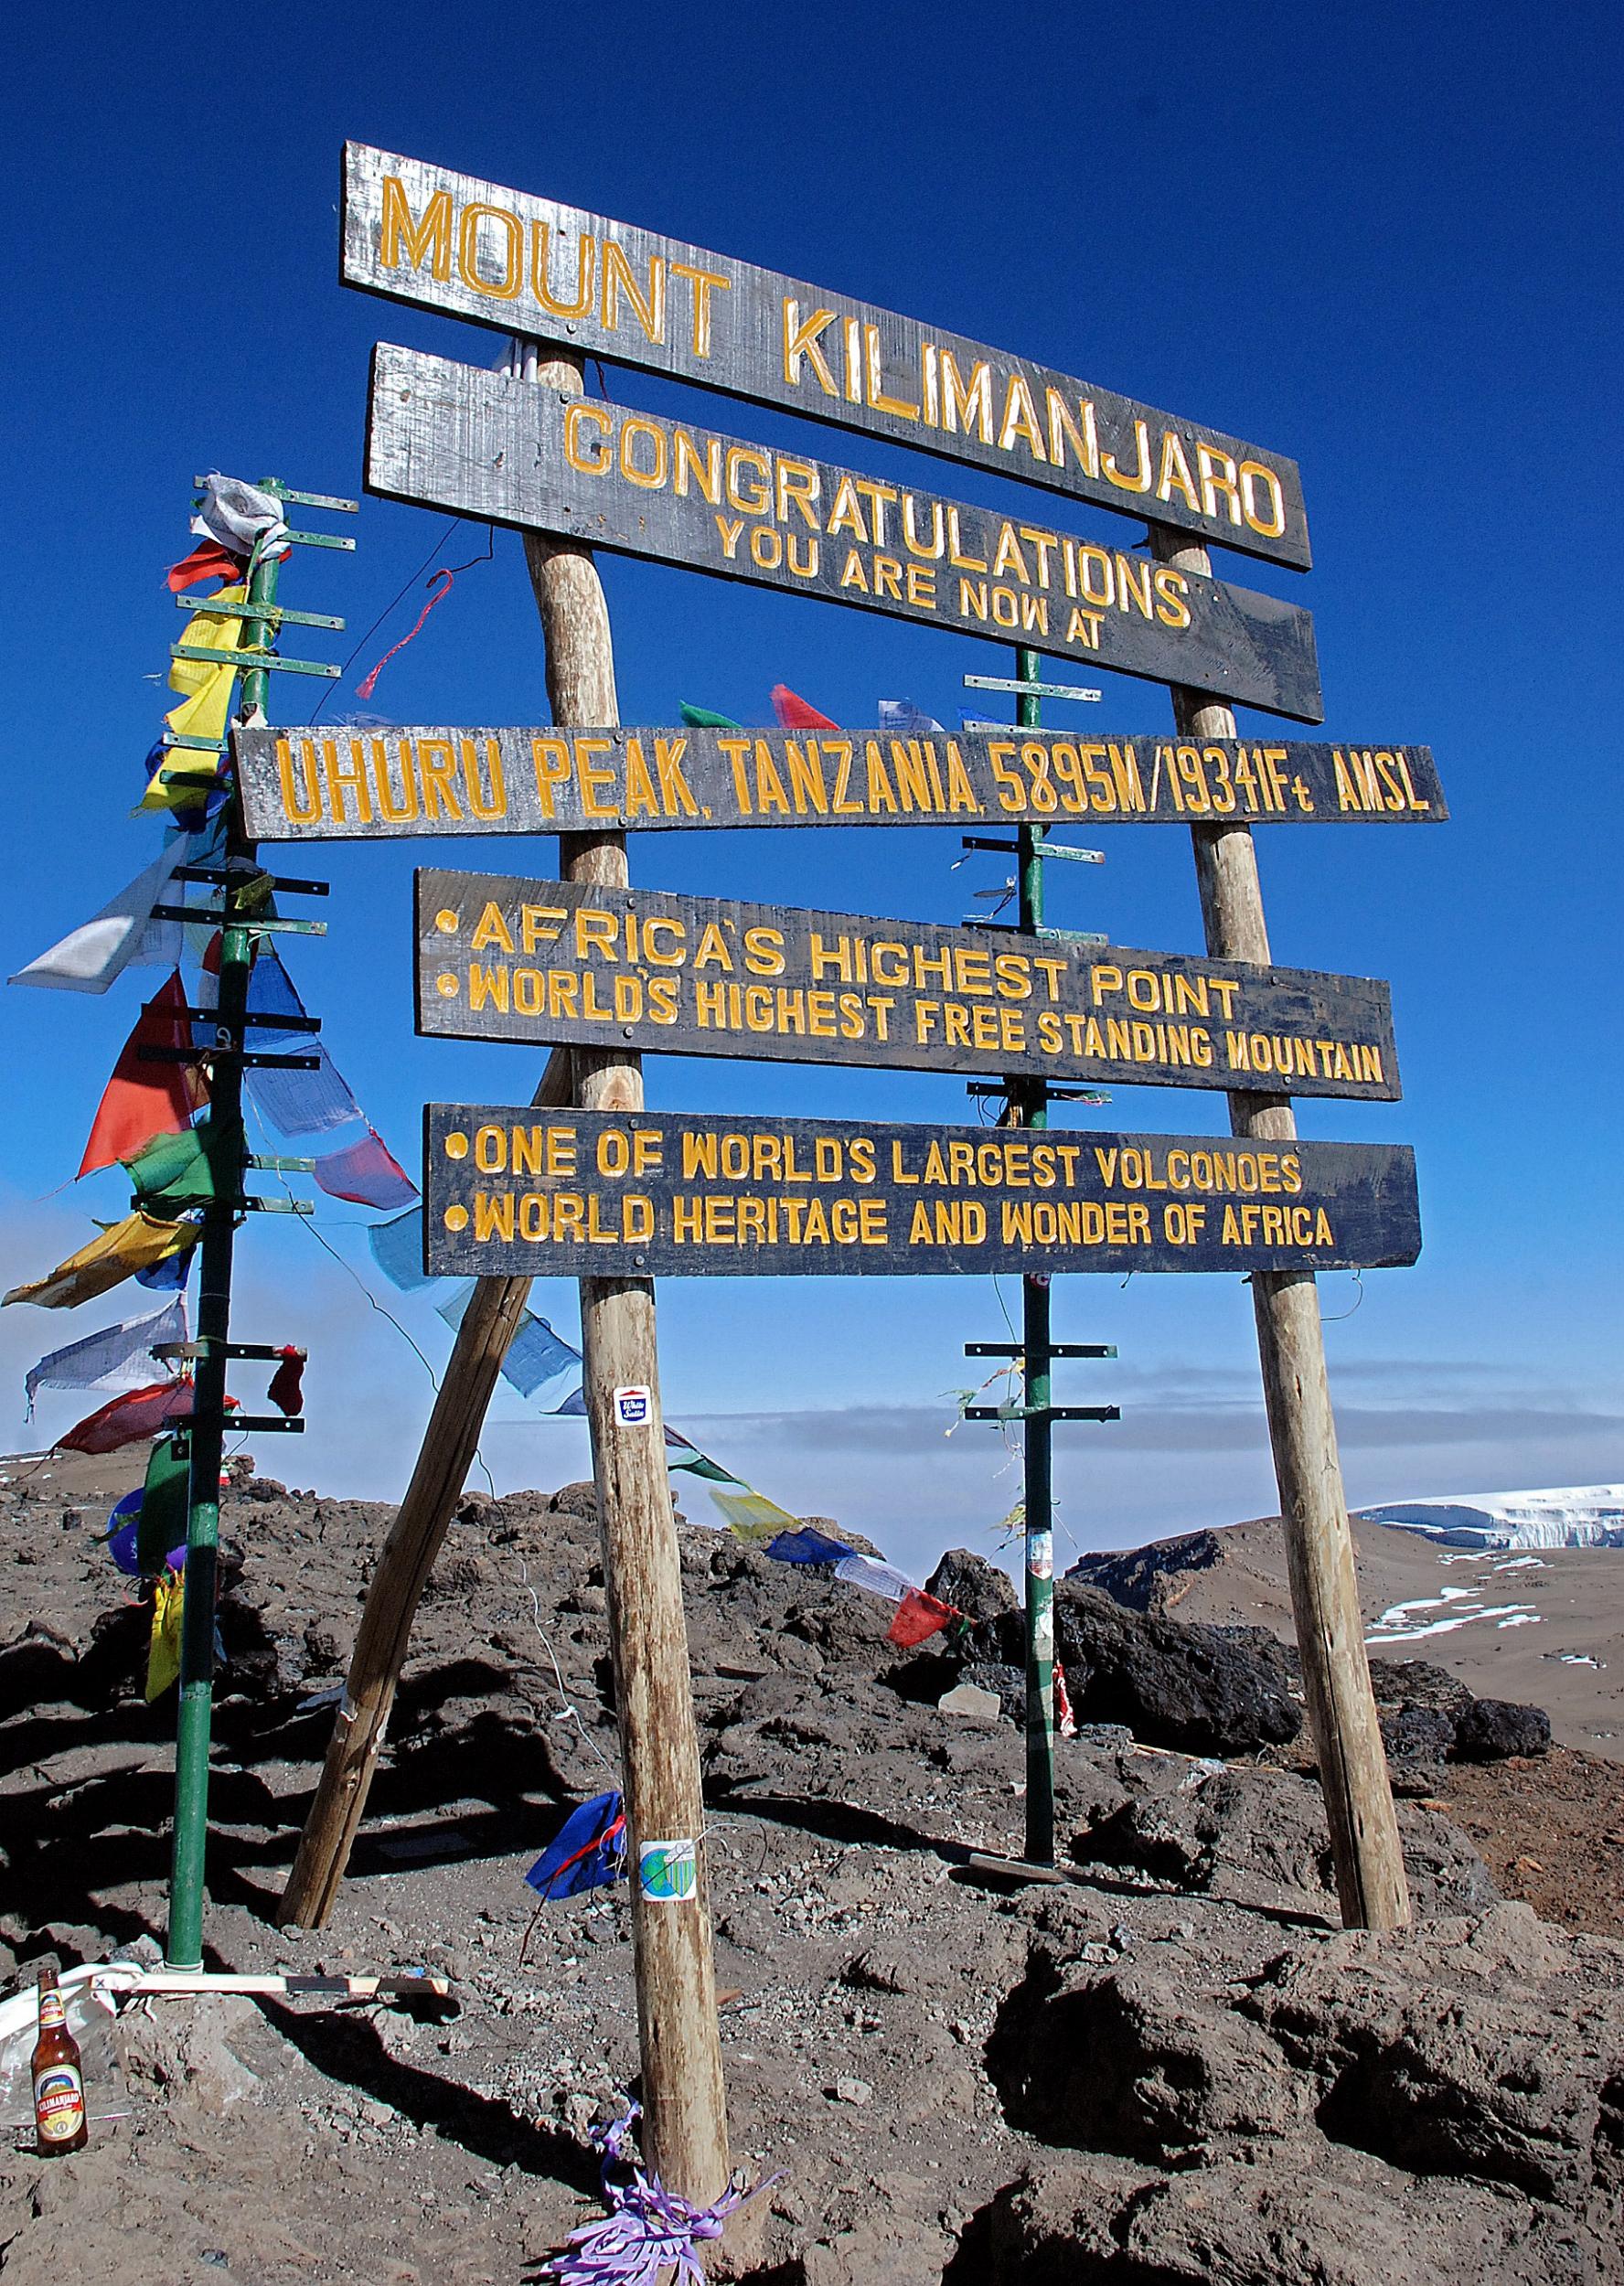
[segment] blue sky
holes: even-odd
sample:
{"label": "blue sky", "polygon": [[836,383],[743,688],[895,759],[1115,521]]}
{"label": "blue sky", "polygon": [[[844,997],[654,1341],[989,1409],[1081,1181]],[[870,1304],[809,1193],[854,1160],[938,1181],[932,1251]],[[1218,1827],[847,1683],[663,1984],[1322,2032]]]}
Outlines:
{"label": "blue sky", "polygon": [[[1597,5],[1565,9],[1532,41],[1527,10],[1234,5],[1100,17],[1072,9],[736,8],[282,10],[187,29],[131,8],[48,10],[15,13],[4,104],[11,189],[7,599],[0,631],[13,816],[0,960],[10,972],[140,869],[157,834],[126,815],[166,700],[160,681],[177,621],[160,572],[183,550],[192,471],[211,465],[328,492],[358,490],[368,349],[379,337],[488,364],[495,336],[356,295],[337,284],[338,155],[347,134],[604,212],[862,295],[1276,447],[1301,463],[1317,565],[1308,577],[1219,556],[1218,573],[1315,612],[1330,735],[1430,742],[1455,815],[1444,829],[1259,832],[1276,957],[1392,980],[1405,1100],[1302,1107],[1306,1134],[1416,1144],[1426,1245],[1417,1268],[1322,1282],[1351,1496],[1362,1501],[1624,1476],[1619,1367],[1617,796],[1618,20]],[[998,1297],[981,1281],[726,1281],[661,1288],[668,1412],[790,1508],[835,1515],[906,1556],[986,1533],[1018,1489],[995,1431],[947,1427],[964,1341],[1001,1332]],[[1057,1333],[1118,1342],[1119,1364],[1065,1368],[1065,1395],[1124,1405],[1121,1426],[1063,1435],[1058,1492],[1076,1544],[1110,1544],[1272,1508],[1248,1297],[1234,1279],[1069,1279],[1056,1290]],[[953,720],[965,672],[1010,672],[999,647],[653,566],[606,563],[625,720],[673,721],[679,697],[761,721],[779,678],[850,724],[897,695]],[[553,843],[302,851],[333,882],[329,938],[289,954],[298,981],[371,1117],[410,1163],[424,1098],[526,1098],[535,1074],[527,1052],[413,1040],[409,873],[418,860],[550,871]],[[403,1481],[429,1398],[424,1369],[307,1233],[260,1217],[242,1244],[242,1334],[310,1342],[310,1435],[260,1457],[295,1482],[387,1495]],[[0,992],[12,1107],[0,1159],[6,1281],[47,1268],[124,1202],[112,1178],[60,1191],[140,994],[130,981],[102,999]],[[957,920],[997,860],[950,873],[957,837],[930,830],[664,836],[634,846],[635,878],[674,889]],[[380,681],[369,711],[404,721],[543,720],[540,646],[517,539],[504,534]],[[647,1072],[656,1105],[954,1120],[967,1107],[946,1078],[667,1059]],[[1104,829],[1105,869],[1063,869],[1054,917],[1143,946],[1196,950],[1201,935],[1186,837]],[[408,507],[365,502],[354,557],[299,555],[284,599],[349,620],[339,657],[421,564],[476,555],[486,537]],[[21,1372],[43,1351],[121,1314],[118,1295],[71,1316],[13,1309],[0,1322],[0,1440],[34,1442],[75,1417],[70,1397],[21,1421]],[[613,394],[886,472],[906,457],[611,369]],[[502,1395],[486,1446],[497,1481],[550,1483],[586,1469],[580,1435]],[[1122,1128],[1218,1129],[1220,1097],[1138,1089],[1094,1117]],[[1163,691],[1106,676],[1101,725],[1154,731],[1171,721]],[[992,503],[1017,488],[920,458],[921,482]],[[324,1202],[323,1234],[375,1286],[353,1211]],[[1069,525],[1126,544],[1134,524],[1079,507]],[[432,1358],[446,1346],[432,1310],[397,1309]],[[357,661],[357,675],[411,624],[406,602]],[[305,712],[309,689],[280,678],[282,719]],[[540,1305],[572,1330],[573,1292],[556,1287]]]}

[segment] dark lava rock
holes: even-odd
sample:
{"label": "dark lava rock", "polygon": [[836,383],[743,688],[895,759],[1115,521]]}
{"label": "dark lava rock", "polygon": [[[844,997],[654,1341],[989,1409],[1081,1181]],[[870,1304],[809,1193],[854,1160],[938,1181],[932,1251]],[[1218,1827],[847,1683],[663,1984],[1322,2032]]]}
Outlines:
{"label": "dark lava rock", "polygon": [[1164,1615],[1189,1585],[1191,1575],[1214,1567],[1225,1560],[1225,1546],[1221,1533],[1203,1531],[1136,1549],[1084,1555],[1064,1576],[1100,1589],[1127,1609],[1157,1616]]}
{"label": "dark lava rock", "polygon": [[1276,1650],[1255,1629],[1240,1643],[1216,1629],[1131,1615],[1102,1592],[1068,1579],[1057,1584],[1054,1602],[1055,1657],[1064,1666],[1074,1707],[1081,1721],[1124,1723],[1143,1741],[1200,1755],[1243,1755],[1290,1741],[1301,1729],[1302,1714],[1289,1694],[1289,1670]]}
{"label": "dark lava rock", "polygon": [[1428,1709],[1456,1719],[1473,1704],[1473,1695],[1469,1687],[1447,1669],[1421,1660],[1394,1661],[1373,1658],[1369,1662],[1373,1694],[1381,1710]]}
{"label": "dark lava rock", "polygon": [[988,1692],[999,1699],[1003,1718],[1023,1727],[1025,1719],[1026,1688],[1024,1668],[1010,1662],[967,1661],[959,1669],[956,1681]]}
{"label": "dark lava rock", "polygon": [[927,1593],[956,1608],[973,1621],[993,1621],[1006,1614],[1019,1614],[1020,1608],[1011,1580],[1002,1569],[973,1552],[954,1548],[944,1554],[925,1583]]}
{"label": "dark lava rock", "polygon": [[1455,1751],[1459,1760],[1483,1762],[1515,1757],[1541,1757],[1548,1752],[1551,1743],[1550,1715],[1539,1707],[1491,1699],[1475,1699],[1456,1725]]}

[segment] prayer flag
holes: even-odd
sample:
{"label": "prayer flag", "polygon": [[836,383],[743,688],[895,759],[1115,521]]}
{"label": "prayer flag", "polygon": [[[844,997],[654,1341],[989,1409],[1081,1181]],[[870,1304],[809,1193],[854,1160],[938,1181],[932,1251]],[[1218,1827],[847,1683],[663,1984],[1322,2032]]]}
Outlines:
{"label": "prayer flag", "polygon": [[686,726],[736,730],[742,727],[734,719],[682,700],[679,704],[679,718]]}
{"label": "prayer flag", "polygon": [[305,1360],[296,1348],[288,1345],[281,1350],[281,1361],[268,1388],[268,1399],[290,1418],[301,1415],[303,1409],[302,1379]]}
{"label": "prayer flag", "polygon": [[98,1388],[111,1393],[142,1387],[150,1383],[153,1367],[151,1351],[159,1342],[183,1341],[187,1339],[185,1304],[179,1298],[147,1317],[117,1324],[84,1338],[42,1358],[25,1376],[27,1412],[32,1413],[37,1390],[42,1386],[80,1389]]}
{"label": "prayer flag", "polygon": [[[243,1074],[249,1093],[265,1116],[287,1138],[323,1132],[365,1119],[361,1108],[317,1037],[303,1032],[279,1034],[274,1025],[260,1028],[261,1042],[281,1037],[318,1058],[315,1071],[252,1069]],[[304,1007],[275,948],[263,947],[251,972],[246,1005],[253,1014],[304,1018]]]}
{"label": "prayer flag", "polygon": [[[184,635],[182,646],[234,651],[241,646],[249,622],[236,614],[212,609],[219,604],[240,604],[246,601],[247,588],[241,583],[222,590],[208,601],[210,605],[193,614]],[[216,671],[216,663],[183,657],[173,658],[168,674],[168,688],[180,694],[194,694],[208,686]]]}
{"label": "prayer flag", "polygon": [[764,1553],[773,1559],[797,1565],[834,1565],[854,1552],[848,1544],[830,1538],[812,1528],[804,1527],[793,1533],[781,1533],[767,1545]]}
{"label": "prayer flag", "polygon": [[585,1802],[572,1812],[549,1847],[525,1875],[525,1880],[546,1901],[556,1901],[597,1886],[607,1885],[625,1876],[626,1821],[620,1792],[610,1791]]}
{"label": "prayer flag", "polygon": [[840,1561],[835,1569],[837,1577],[898,1602],[917,1586],[904,1575],[881,1560],[853,1553]]}
{"label": "prayer flag", "polygon": [[194,1113],[208,1097],[207,1084],[198,1066],[147,1060],[141,1053],[144,1047],[191,1048],[191,1029],[185,1016],[187,995],[178,967],[155,998],[146,1003],[117,1061],[100,1102],[78,1171],[79,1178],[121,1160],[132,1161],[155,1137],[177,1135],[188,1129]]}
{"label": "prayer flag", "polygon": [[811,706],[782,683],[773,687],[771,697],[775,717],[781,727],[789,730],[839,729],[839,725]]}
{"label": "prayer flag", "polygon": [[798,1520],[749,1487],[742,1490],[723,1490],[713,1484],[710,1488],[710,1499],[733,1532],[749,1542],[797,1528]]}
{"label": "prayer flag", "polygon": [[195,1253],[195,1249],[175,1255],[135,1273],[135,1283],[150,1290],[158,1291],[183,1290],[187,1284]]}
{"label": "prayer flag", "polygon": [[283,505],[277,496],[213,471],[203,479],[203,493],[189,526],[192,532],[246,557],[257,556],[261,561],[286,556],[289,546]]}
{"label": "prayer flag", "polygon": [[181,561],[168,567],[166,576],[167,585],[172,593],[177,593],[211,577],[219,577],[228,584],[243,580],[247,570],[246,551],[240,557],[212,539],[205,539]]}
{"label": "prayer flag", "polygon": [[[581,1353],[555,1332],[549,1323],[525,1309],[500,1368],[501,1375],[527,1397],[563,1375],[578,1376],[582,1362]],[[440,1315],[453,1327],[459,1325],[473,1291],[473,1281],[461,1281],[436,1307]]]}
{"label": "prayer flag", "polygon": [[736,1486],[742,1481],[708,1457],[681,1434],[668,1424],[665,1428],[665,1442],[668,1455],[667,1465],[668,1469],[681,1469],[700,1477]]}
{"label": "prayer flag", "polygon": [[165,1222],[138,1211],[107,1229],[42,1279],[12,1289],[0,1298],[0,1307],[23,1300],[45,1308],[69,1308],[103,1293],[126,1277],[194,1246],[201,1234],[199,1225],[190,1221]]}
{"label": "prayer flag", "polygon": [[422,1269],[423,1245],[422,1210],[419,1205],[388,1222],[370,1225],[368,1231],[369,1244],[378,1266],[394,1287],[408,1293],[434,1283]]}
{"label": "prayer flag", "polygon": [[59,1448],[102,1456],[157,1435],[177,1421],[189,1418],[193,1408],[193,1386],[189,1379],[174,1379],[116,1396],[56,1440]]}
{"label": "prayer flag", "polygon": [[919,736],[943,733],[945,726],[926,714],[911,700],[881,700],[878,706],[879,727],[889,734],[905,736]]}
{"label": "prayer flag", "polygon": [[179,1679],[181,1625],[185,1592],[183,1577],[168,1572],[155,1585],[144,1699],[151,1703]]}
{"label": "prayer flag", "polygon": [[180,923],[153,922],[152,906],[163,900],[175,869],[193,856],[192,844],[185,837],[168,844],[158,858],[96,913],[10,978],[16,984],[102,994],[128,965],[173,967],[180,955]]}
{"label": "prayer flag", "polygon": [[910,1587],[903,1597],[886,1638],[889,1642],[903,1648],[914,1648],[937,1633],[958,1615],[955,1608],[940,1601],[924,1589]]}
{"label": "prayer flag", "polygon": [[136,1567],[145,1576],[156,1576],[166,1569],[178,1572],[185,1564],[189,1519],[190,1491],[189,1449],[185,1439],[162,1435],[152,1447],[137,1513],[134,1553]]}
{"label": "prayer flag", "polygon": [[223,1195],[235,1199],[240,1187],[243,1137],[240,1121],[224,1126],[212,1116],[177,1134],[157,1137],[125,1164],[142,1205],[162,1211],[206,1202]]}
{"label": "prayer flag", "polygon": [[365,1138],[354,1144],[318,1157],[315,1168],[315,1181],[331,1196],[386,1211],[406,1207],[419,1197],[418,1189],[370,1126]]}

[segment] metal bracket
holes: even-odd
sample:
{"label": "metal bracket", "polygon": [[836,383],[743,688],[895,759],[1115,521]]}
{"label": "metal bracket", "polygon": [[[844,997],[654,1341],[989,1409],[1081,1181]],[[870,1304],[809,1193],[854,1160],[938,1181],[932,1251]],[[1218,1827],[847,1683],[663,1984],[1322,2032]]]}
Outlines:
{"label": "metal bracket", "polygon": [[[155,1344],[150,1354],[162,1359],[197,1359],[216,1351],[229,1359],[260,1362],[281,1362],[288,1352],[272,1345],[216,1341],[213,1337],[200,1335],[192,1341]],[[306,1361],[309,1351],[300,1347],[292,1352],[298,1359]]]}
{"label": "metal bracket", "polygon": [[224,868],[208,866],[176,867],[171,878],[197,883],[224,885],[240,880],[263,880],[269,881],[272,890],[323,896],[330,894],[330,884],[267,874],[262,872],[245,875]]}
{"label": "metal bracket", "polygon": [[1004,1407],[966,1407],[961,1417],[969,1422],[1077,1422],[1104,1423],[1120,1420],[1119,1407],[1031,1406],[1017,1405]]}
{"label": "metal bracket", "polygon": [[171,646],[170,657],[176,660],[207,663],[256,670],[281,670],[334,679],[341,678],[342,669],[337,666],[281,657],[269,651],[249,646],[228,650],[181,644]]}
{"label": "metal bracket", "polygon": [[215,614],[283,625],[287,625],[343,632],[347,624],[341,617],[301,612],[283,605],[221,601],[215,597],[198,597],[188,593],[176,596],[177,607],[186,612],[204,612]]}
{"label": "metal bracket", "polygon": [[[1104,864],[1106,853],[1045,839],[1034,844],[1032,854],[1040,858],[1052,857],[1074,861]],[[967,850],[993,851],[1007,854],[1020,854],[1020,844],[1014,840],[967,835],[961,837],[961,846]]]}
{"label": "metal bracket", "polygon": [[245,1432],[257,1435],[266,1433],[304,1433],[306,1425],[302,1417],[285,1418],[274,1415],[248,1415],[230,1411],[225,1417],[224,1427],[227,1434],[233,1435]]}
{"label": "metal bracket", "polygon": [[[1074,1089],[1053,1085],[1040,1080],[1035,1084],[1043,1086],[1047,1102],[1074,1102],[1092,1106],[1105,1106],[1113,1100],[1109,1094],[1092,1090]],[[1003,1083],[966,1083],[967,1095],[977,1098],[1009,1099],[1010,1088]],[[1017,1093],[1032,1082],[1018,1081],[1015,1084]]]}
{"label": "metal bracket", "polygon": [[1040,697],[1051,697],[1084,702],[1097,702],[1103,699],[1101,689],[1016,678],[1004,678],[966,674],[963,678],[964,687]]}
{"label": "metal bracket", "polygon": [[141,1043],[137,1050],[137,1060],[149,1063],[186,1064],[230,1059],[247,1068],[316,1071],[322,1067],[320,1057],[254,1052],[230,1045],[217,1046],[183,1047]]}
{"label": "metal bracket", "polygon": [[[1115,1344],[1064,1343],[1052,1341],[1047,1345],[1045,1354],[1051,1359],[1116,1359],[1118,1352]],[[964,1344],[964,1352],[967,1357],[1022,1357],[1027,1353],[1024,1345],[1019,1343],[978,1341]]]}
{"label": "metal bracket", "polygon": [[152,917],[207,925],[240,927],[259,934],[277,933],[326,935],[328,924],[320,922],[276,918],[262,918],[255,915],[230,913],[220,907],[155,904],[151,909]]}
{"label": "metal bracket", "polygon": [[[350,499],[294,489],[275,479],[268,479],[257,487],[275,498],[288,504],[328,509],[337,512],[358,513],[358,502]],[[194,489],[202,490],[207,486],[208,476],[194,475],[192,483]]]}

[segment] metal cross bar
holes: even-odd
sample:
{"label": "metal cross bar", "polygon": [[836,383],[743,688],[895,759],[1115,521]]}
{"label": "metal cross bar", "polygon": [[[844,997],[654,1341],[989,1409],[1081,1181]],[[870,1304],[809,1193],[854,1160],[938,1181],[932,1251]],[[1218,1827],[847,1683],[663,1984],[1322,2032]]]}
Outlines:
{"label": "metal cross bar", "polygon": [[[1051,1341],[1050,1356],[1061,1359],[1116,1359],[1118,1352],[1115,1344],[1064,1343]],[[1018,1358],[1023,1353],[1019,1343],[978,1341],[966,1343],[963,1350],[966,1356]]]}
{"label": "metal cross bar", "polygon": [[176,597],[177,607],[186,612],[204,612],[230,617],[251,618],[278,626],[292,625],[343,632],[347,623],[341,617],[298,611],[280,606],[256,606],[244,602],[224,601],[216,596],[198,596],[187,593]]}

